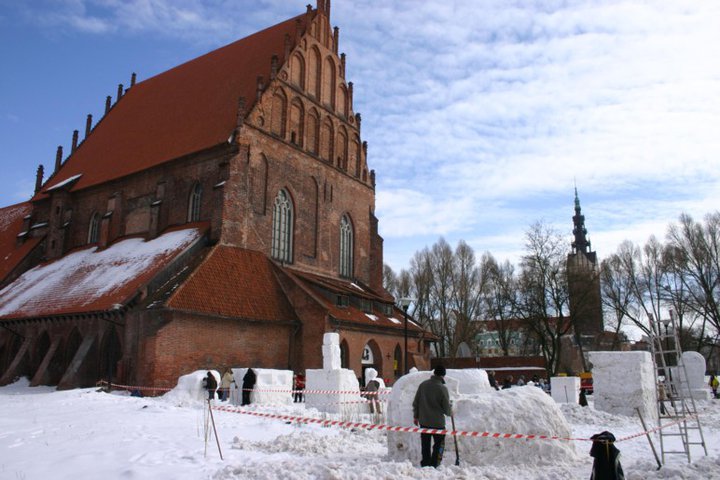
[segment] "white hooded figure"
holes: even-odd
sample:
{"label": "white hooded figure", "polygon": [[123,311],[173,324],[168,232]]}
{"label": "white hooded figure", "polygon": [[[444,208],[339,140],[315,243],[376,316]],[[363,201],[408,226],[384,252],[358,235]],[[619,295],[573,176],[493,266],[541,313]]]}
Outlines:
{"label": "white hooded figure", "polygon": [[365,371],[366,383],[365,392],[368,393],[364,396],[369,400],[370,412],[373,413],[381,413],[379,393],[386,388],[383,378],[378,377],[377,371],[373,368],[367,368]]}

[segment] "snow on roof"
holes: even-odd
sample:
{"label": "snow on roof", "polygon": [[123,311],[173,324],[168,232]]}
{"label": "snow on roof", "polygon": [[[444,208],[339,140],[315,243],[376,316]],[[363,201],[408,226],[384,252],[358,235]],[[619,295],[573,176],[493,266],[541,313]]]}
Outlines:
{"label": "snow on roof", "polygon": [[352,282],[351,281],[351,286],[361,291],[364,291],[364,289],[358,285]]}
{"label": "snow on roof", "polygon": [[393,317],[389,317],[388,319],[392,322],[396,324],[400,324],[403,323],[399,320]]}
{"label": "snow on roof", "polygon": [[378,320],[378,316],[371,314],[366,314],[368,313],[364,314],[369,318],[374,321],[376,321]]}
{"label": "snow on roof", "polygon": [[148,242],[140,238],[130,238],[120,241],[101,251],[94,246],[70,253],[58,259],[38,266],[26,272],[16,280],[0,291],[0,317],[10,318],[43,316],[109,310],[116,304],[125,304],[134,296],[137,290],[175,257],[203,235],[198,227],[169,232]]}
{"label": "snow on roof", "polygon": [[53,190],[58,189],[78,179],[83,175],[81,174],[77,174],[47,188],[46,187],[46,191],[50,191]]}

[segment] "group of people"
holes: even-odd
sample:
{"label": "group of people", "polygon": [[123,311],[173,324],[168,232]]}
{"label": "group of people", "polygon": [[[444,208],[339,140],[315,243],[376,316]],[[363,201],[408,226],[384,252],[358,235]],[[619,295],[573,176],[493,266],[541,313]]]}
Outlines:
{"label": "group of people", "polygon": [[[496,390],[504,389],[508,389],[514,386],[522,386],[530,384],[526,383],[524,375],[520,375],[516,383],[514,383],[514,377],[510,375],[505,376],[502,383],[502,386],[499,385],[495,376],[495,372],[491,370],[487,372],[490,385]],[[543,389],[545,392],[547,389],[547,385],[544,379],[535,374],[531,381],[533,385]]]}
{"label": "group of people", "polygon": [[[217,390],[220,401],[227,401],[231,393],[231,387],[233,384],[236,391],[238,388],[231,368],[226,368],[222,376],[219,389],[217,380],[211,371],[207,371],[207,375],[203,379],[203,387],[208,391],[208,401],[213,400]],[[241,405],[247,405],[251,403],[251,393],[256,383],[257,378],[255,373],[252,368],[249,368],[243,378],[242,384]]]}

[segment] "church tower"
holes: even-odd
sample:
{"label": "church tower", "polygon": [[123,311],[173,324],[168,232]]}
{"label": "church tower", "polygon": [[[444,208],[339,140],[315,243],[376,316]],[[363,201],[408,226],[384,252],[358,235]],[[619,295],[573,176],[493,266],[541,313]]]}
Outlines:
{"label": "church tower", "polygon": [[576,187],[575,192],[575,214],[573,218],[573,234],[572,251],[568,256],[567,265],[570,311],[577,337],[595,336],[604,330],[603,321],[599,273],[596,252],[591,251],[591,243],[587,237],[587,230],[585,226],[585,217],[581,212],[580,203]]}

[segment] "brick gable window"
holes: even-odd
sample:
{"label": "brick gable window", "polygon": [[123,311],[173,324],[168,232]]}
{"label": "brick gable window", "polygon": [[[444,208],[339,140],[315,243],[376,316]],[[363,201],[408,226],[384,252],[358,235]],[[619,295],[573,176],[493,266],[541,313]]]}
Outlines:
{"label": "brick gable window", "polygon": [[341,277],[351,278],[353,274],[353,234],[352,225],[347,215],[343,215],[340,224],[340,262],[339,269]]}
{"label": "brick gable window", "polygon": [[88,230],[88,239],[87,241],[89,244],[98,242],[99,234],[99,224],[100,216],[96,211],[91,217]]}
{"label": "brick gable window", "polygon": [[292,258],[293,219],[293,207],[288,193],[284,190],[280,190],[274,201],[272,239],[271,256],[275,259],[285,263],[292,263]]}
{"label": "brick gable window", "polygon": [[200,210],[202,194],[202,188],[199,183],[195,183],[190,195],[188,207],[188,211],[187,222],[195,222],[200,220]]}

